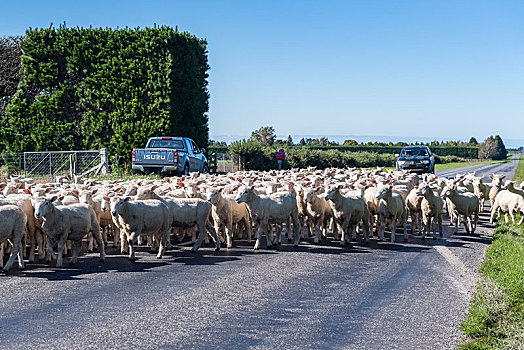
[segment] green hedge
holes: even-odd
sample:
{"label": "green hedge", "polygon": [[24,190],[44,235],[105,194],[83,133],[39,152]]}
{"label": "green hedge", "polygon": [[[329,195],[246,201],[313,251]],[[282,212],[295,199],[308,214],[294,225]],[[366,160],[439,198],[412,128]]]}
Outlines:
{"label": "green hedge", "polygon": [[207,60],[206,41],[168,27],[125,29],[64,28],[66,27],[28,30],[22,44],[22,74],[17,94],[7,108],[7,117],[2,118],[0,125],[0,146],[10,152],[49,150],[64,150],[108,148],[112,164],[129,164],[131,148],[144,146],[149,137],[163,135],[192,137],[200,147],[208,147],[208,119]]}
{"label": "green hedge", "polygon": [[[402,147],[388,146],[369,146],[365,145],[351,146],[300,146],[297,145],[293,146],[285,146],[285,150],[298,150],[302,149],[315,150],[337,150],[341,152],[362,152],[384,154],[391,154],[400,153]],[[430,147],[431,151],[435,153],[438,156],[451,156],[455,157],[454,159],[462,158],[469,159],[478,159],[478,147],[441,147],[437,146],[435,147]],[[209,153],[228,153],[229,151],[227,147],[217,147],[213,146],[209,148]]]}

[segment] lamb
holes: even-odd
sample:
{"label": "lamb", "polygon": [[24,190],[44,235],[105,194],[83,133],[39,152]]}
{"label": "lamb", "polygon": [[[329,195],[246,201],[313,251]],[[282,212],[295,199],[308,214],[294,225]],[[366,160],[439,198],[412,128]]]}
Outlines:
{"label": "lamb", "polygon": [[[111,203],[111,212],[113,217],[117,217],[126,239],[129,246],[129,261],[136,261],[134,243],[137,239],[139,235],[154,235],[159,242],[159,246],[157,258],[161,259],[167,244],[169,232],[172,222],[172,218],[168,208],[164,202],[157,200],[151,200],[131,201],[129,196]],[[97,241],[102,251],[101,243]]]}
{"label": "lamb", "polygon": [[[34,215],[36,219],[44,218],[44,222],[41,228],[47,237],[47,250],[53,259],[57,259],[57,267],[62,267],[62,256],[67,239],[73,241],[73,253],[69,264],[75,264],[82,245],[82,238],[91,231],[100,249],[100,261],[105,261],[105,256],[104,247],[100,235],[100,228],[94,210],[89,205],[83,204],[72,204],[68,206],[55,205],[53,202],[58,198],[56,196],[50,199],[44,198],[36,199],[34,203],[35,213]],[[53,247],[57,243],[58,257],[54,254]]]}
{"label": "lamb", "polygon": [[227,241],[227,249],[232,247],[233,226],[243,224],[247,231],[248,242],[251,242],[252,236],[250,215],[245,203],[239,204],[232,198],[222,195],[222,189],[217,189],[207,196],[209,201],[213,206],[212,215],[215,225],[215,231],[219,234],[220,229],[224,227]]}
{"label": "lamb", "polygon": [[433,191],[430,186],[426,185],[417,189],[416,194],[423,197],[423,200],[421,204],[422,216],[423,214],[424,232],[422,238],[425,238],[426,234],[430,232],[431,225],[433,221],[433,239],[436,239],[436,227],[438,223],[440,237],[442,238],[442,211],[444,202],[440,196],[436,195]]}
{"label": "lamb", "polygon": [[[327,200],[318,196],[319,188],[308,190],[305,194],[305,200],[307,204],[307,217],[311,219],[313,225],[314,237],[314,243],[318,243],[321,237],[327,237],[328,223],[333,217],[333,212],[329,203]],[[323,230],[320,238],[320,232],[321,228]]]}
{"label": "lamb", "polygon": [[340,192],[340,187],[336,187],[327,192],[326,197],[325,197],[330,203],[336,223],[342,233],[340,245],[344,245],[350,242],[349,230],[351,229],[352,234],[354,235],[356,230],[356,226],[362,221],[364,228],[364,233],[366,242],[369,242],[369,211],[365,201],[360,197],[349,197],[343,196]]}
{"label": "lamb", "polygon": [[281,224],[287,221],[291,216],[293,223],[293,228],[295,237],[294,246],[298,246],[300,238],[300,233],[299,231],[300,223],[298,219],[298,208],[296,198],[290,193],[276,193],[270,196],[258,195],[254,192],[254,185],[239,193],[236,198],[237,203],[246,203],[251,213],[253,223],[258,226],[257,233],[257,239],[254,248],[256,250],[260,249],[262,233],[265,233],[267,238],[267,245],[269,249],[272,245],[272,235],[267,232],[268,224]]}
{"label": "lamb", "polygon": [[[468,192],[461,193],[457,190],[457,186],[453,185],[451,188],[447,188],[443,194],[443,198],[448,199],[453,203],[454,209],[453,208],[454,213],[453,216],[455,225],[454,234],[458,233],[458,216],[463,214],[464,218],[464,226],[468,235],[471,227],[471,233],[474,233],[477,225],[479,214],[479,199],[475,194]],[[472,215],[475,214],[475,221],[473,226]]]}
{"label": "lamb", "polygon": [[[3,273],[7,274],[16,257],[18,257],[19,268],[24,269],[24,263],[22,253],[22,239],[26,228],[27,218],[24,212],[17,205],[5,205],[0,208],[0,221],[2,224],[0,227],[0,244],[2,244],[10,239],[12,240],[12,248],[10,257],[2,271]],[[3,262],[3,250],[0,259],[0,267],[2,266]]]}
{"label": "lamb", "polygon": [[393,187],[391,184],[382,187],[377,190],[376,198],[380,200],[378,209],[380,221],[380,228],[379,239],[384,241],[384,234],[386,226],[386,219],[391,219],[391,242],[395,242],[395,233],[398,219],[404,228],[404,241],[407,241],[408,237],[407,230],[407,212],[405,203],[401,195],[393,192]]}
{"label": "lamb", "polygon": [[494,218],[495,214],[502,210],[505,214],[505,218],[506,224],[508,221],[508,212],[511,217],[513,223],[515,223],[515,219],[514,214],[519,212],[523,215],[521,219],[517,225],[521,225],[524,219],[524,197],[516,193],[514,193],[508,190],[502,190],[497,194],[495,201],[491,210],[490,223],[493,223]]}
{"label": "lamb", "polygon": [[519,188],[515,187],[515,183],[512,181],[507,181],[505,185],[505,189],[511,192],[519,195],[524,197],[524,190],[523,190]]}

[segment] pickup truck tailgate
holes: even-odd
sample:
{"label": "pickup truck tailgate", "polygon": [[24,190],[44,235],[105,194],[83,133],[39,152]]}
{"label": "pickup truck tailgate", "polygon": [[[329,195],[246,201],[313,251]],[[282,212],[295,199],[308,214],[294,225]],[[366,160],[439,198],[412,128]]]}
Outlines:
{"label": "pickup truck tailgate", "polygon": [[136,156],[135,164],[146,165],[153,165],[164,166],[170,164],[176,164],[178,161],[178,155],[175,160],[174,158],[178,151],[171,149],[135,149],[135,158]]}

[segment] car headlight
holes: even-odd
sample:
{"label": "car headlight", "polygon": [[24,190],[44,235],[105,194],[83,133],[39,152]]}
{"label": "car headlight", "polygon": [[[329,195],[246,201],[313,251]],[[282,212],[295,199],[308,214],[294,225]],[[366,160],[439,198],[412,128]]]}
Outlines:
{"label": "car headlight", "polygon": [[430,164],[430,161],[428,160],[423,160],[423,162],[421,163],[426,164]]}
{"label": "car headlight", "polygon": [[399,164],[401,166],[406,164],[407,162],[403,160],[399,160],[398,162],[398,166]]}

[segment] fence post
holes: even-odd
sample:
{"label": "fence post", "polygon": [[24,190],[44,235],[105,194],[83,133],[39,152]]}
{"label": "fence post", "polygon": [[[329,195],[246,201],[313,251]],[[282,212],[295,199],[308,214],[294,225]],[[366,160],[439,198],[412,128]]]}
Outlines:
{"label": "fence post", "polygon": [[71,180],[72,179],[74,179],[74,172],[73,159],[77,157],[74,156],[77,154],[73,153],[69,155],[69,161],[70,165],[69,170]]}
{"label": "fence post", "polygon": [[102,165],[101,170],[102,175],[107,175],[108,173],[108,156],[107,151],[104,147],[104,149],[100,149],[100,153],[101,161]]}
{"label": "fence post", "polygon": [[49,172],[51,176],[52,179],[53,175],[52,162],[52,154],[50,153],[48,153],[49,161],[49,170],[50,168]]}

